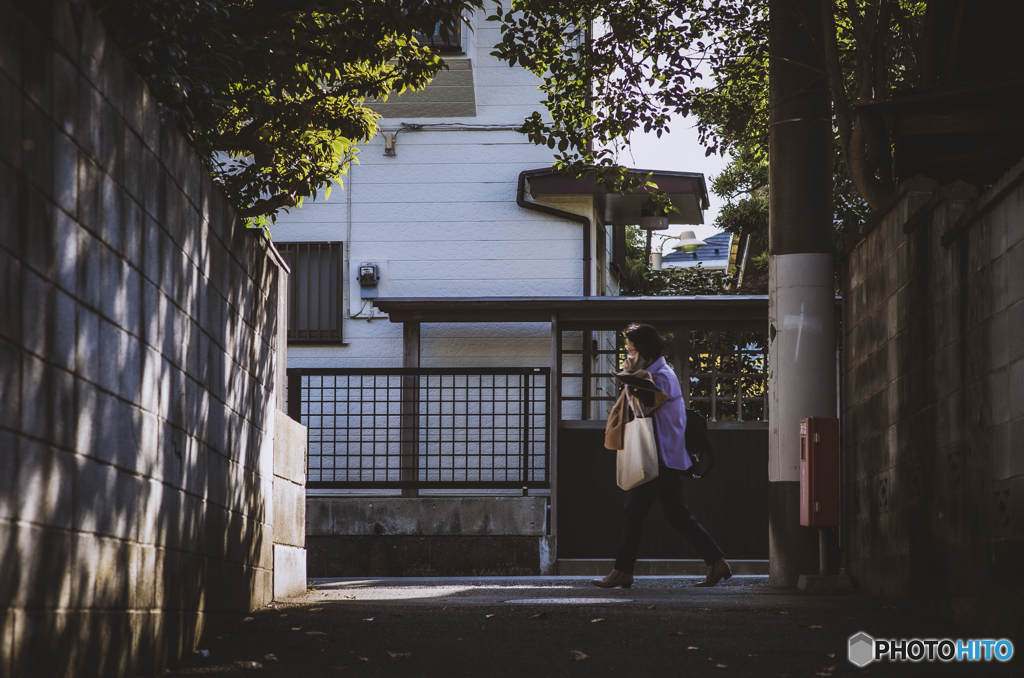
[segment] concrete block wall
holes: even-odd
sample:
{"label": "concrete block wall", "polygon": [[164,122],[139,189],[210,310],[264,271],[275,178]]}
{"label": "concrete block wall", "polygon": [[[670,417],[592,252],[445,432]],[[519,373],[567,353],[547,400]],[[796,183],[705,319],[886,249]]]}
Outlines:
{"label": "concrete block wall", "polygon": [[1024,560],[1024,456],[1018,443],[1024,436],[1024,219],[1024,162],[983,195],[962,183],[935,189],[934,182],[911,181],[902,196],[847,257],[845,268],[844,354],[842,388],[846,556],[849,570],[865,592],[908,598],[976,633],[1021,637],[1024,630],[1024,587],[1018,573]]}
{"label": "concrete block wall", "polygon": [[[275,536],[275,489],[302,482],[296,468],[275,466],[275,409],[284,357],[278,297],[287,275],[260,241],[242,225],[182,136],[161,118],[157,103],[105,36],[101,23],[84,2],[0,0],[0,365],[0,676],[147,675],[195,644],[205,624],[268,604],[274,593],[274,543],[301,550],[301,536],[295,529]],[[296,492],[280,489],[283,503]]]}
{"label": "concrete block wall", "polygon": [[279,599],[304,593],[306,589],[305,513],[305,494],[307,435],[306,427],[293,420],[278,409],[275,414],[273,500],[273,532],[274,552],[273,597]]}

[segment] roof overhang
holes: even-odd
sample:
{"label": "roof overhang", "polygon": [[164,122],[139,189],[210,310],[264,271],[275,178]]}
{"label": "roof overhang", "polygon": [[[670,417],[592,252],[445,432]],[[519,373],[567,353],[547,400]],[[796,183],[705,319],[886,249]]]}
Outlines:
{"label": "roof overhang", "polygon": [[[634,225],[638,223],[643,206],[653,189],[644,187],[635,192],[623,194],[610,193],[606,187],[598,184],[596,177],[571,178],[554,169],[548,168],[526,172],[529,192],[535,199],[551,196],[589,195],[594,197],[596,209],[605,225]],[[651,174],[651,181],[668,194],[673,204],[680,212],[669,214],[669,224],[704,224],[703,212],[709,205],[705,179],[702,173],[679,172],[636,169],[629,169],[630,174],[645,176]]]}
{"label": "roof overhang", "polygon": [[392,323],[419,322],[425,323],[456,322],[522,323],[530,322],[549,323],[557,316],[560,329],[568,330],[620,330],[632,321],[646,322],[666,329],[683,322],[693,329],[746,330],[766,330],[768,321],[768,296],[721,295],[717,296],[635,297],[495,297],[377,298],[373,304],[386,313]]}

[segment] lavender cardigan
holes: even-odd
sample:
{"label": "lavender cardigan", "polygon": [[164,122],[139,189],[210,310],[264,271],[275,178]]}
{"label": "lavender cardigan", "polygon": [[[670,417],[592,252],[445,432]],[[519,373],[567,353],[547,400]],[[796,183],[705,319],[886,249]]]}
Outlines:
{"label": "lavender cardigan", "polygon": [[656,408],[643,408],[644,414],[649,416],[652,412],[660,459],[668,468],[686,470],[692,465],[685,447],[686,412],[678,379],[674,371],[667,364],[663,356],[646,368],[657,387],[669,396],[668,400]]}

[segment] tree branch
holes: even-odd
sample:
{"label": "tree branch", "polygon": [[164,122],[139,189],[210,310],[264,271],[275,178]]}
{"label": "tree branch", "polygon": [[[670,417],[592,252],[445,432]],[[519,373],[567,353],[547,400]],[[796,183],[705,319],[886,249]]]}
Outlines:
{"label": "tree branch", "polygon": [[239,216],[243,218],[251,218],[271,213],[282,207],[294,207],[296,203],[296,197],[291,193],[283,192],[273,197],[258,201],[249,207],[238,210]]}
{"label": "tree branch", "polygon": [[[889,196],[890,190],[874,175],[874,169],[867,156],[868,138],[864,123],[859,114],[855,116],[845,90],[845,84],[840,60],[835,16],[831,0],[822,3],[822,27],[824,38],[825,63],[834,104],[834,113],[839,133],[841,146],[851,181],[873,210],[881,207]],[[866,75],[862,69],[860,87],[862,94]],[[868,59],[868,74],[871,67]]]}

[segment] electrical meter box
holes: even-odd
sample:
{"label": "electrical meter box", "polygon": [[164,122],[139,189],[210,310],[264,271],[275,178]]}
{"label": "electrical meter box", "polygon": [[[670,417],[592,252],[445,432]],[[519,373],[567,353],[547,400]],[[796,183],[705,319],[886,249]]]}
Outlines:
{"label": "electrical meter box", "polygon": [[840,510],[839,445],[839,422],[838,418],[812,417],[800,420],[800,455],[799,459],[800,479],[800,525],[813,527],[838,527]]}
{"label": "electrical meter box", "polygon": [[358,265],[357,281],[360,286],[360,297],[363,299],[372,299],[378,297],[378,286],[380,279],[380,271],[379,267],[376,263],[364,262]]}

